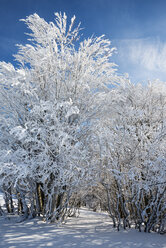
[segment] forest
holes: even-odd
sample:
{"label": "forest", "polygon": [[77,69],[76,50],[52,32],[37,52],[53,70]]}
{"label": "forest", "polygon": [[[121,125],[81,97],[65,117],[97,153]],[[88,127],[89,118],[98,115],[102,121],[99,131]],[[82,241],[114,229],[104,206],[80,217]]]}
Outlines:
{"label": "forest", "polygon": [[13,214],[17,215],[20,221],[40,216],[45,221],[52,223],[62,223],[69,217],[76,215],[79,208],[85,206],[96,211],[100,210],[108,212],[114,226],[117,230],[129,228],[133,226],[140,231],[150,232],[154,231],[162,234],[166,232],[166,83],[158,80],[135,84],[131,82],[128,74],[119,75],[116,64],[112,62],[112,55],[116,50],[105,36],[85,38],[81,35],[82,29],[80,24],[76,25],[74,15],[68,24],[66,14],[55,13],[55,21],[49,23],[35,13],[22,20],[29,29],[27,44],[18,46],[18,52],[14,56],[18,66],[4,62],[0,62],[0,191],[4,193],[5,207],[0,206],[0,217]]}

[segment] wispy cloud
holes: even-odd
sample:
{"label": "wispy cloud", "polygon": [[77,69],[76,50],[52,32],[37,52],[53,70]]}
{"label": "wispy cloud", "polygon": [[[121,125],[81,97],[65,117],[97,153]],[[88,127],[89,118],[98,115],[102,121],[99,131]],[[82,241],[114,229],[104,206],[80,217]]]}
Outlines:
{"label": "wispy cloud", "polygon": [[142,39],[138,40],[132,41],[130,45],[129,46],[129,54],[130,58],[133,63],[139,64],[143,66],[147,69],[151,71],[157,70],[164,71],[166,70],[166,43],[162,42],[158,39],[156,40],[146,39],[140,40]]}
{"label": "wispy cloud", "polygon": [[159,38],[151,39],[152,38],[148,38],[144,39],[129,39],[116,41],[118,50],[118,61],[121,67],[122,66],[126,70],[128,66],[129,72],[129,73],[134,75],[139,79],[141,79],[141,75],[145,77],[145,81],[147,79],[158,78],[162,80],[166,79],[166,42],[161,41]]}

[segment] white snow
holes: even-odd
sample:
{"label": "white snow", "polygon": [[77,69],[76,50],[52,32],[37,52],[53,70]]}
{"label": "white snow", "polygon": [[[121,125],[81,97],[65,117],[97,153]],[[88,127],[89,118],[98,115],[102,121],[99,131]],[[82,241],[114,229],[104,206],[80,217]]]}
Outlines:
{"label": "white snow", "polygon": [[166,248],[166,236],[153,233],[147,233],[141,232],[140,234],[137,230],[131,229],[126,231],[122,229],[119,233],[117,230],[113,229],[109,218],[106,213],[96,213],[92,211],[85,209],[80,209],[80,217],[71,218],[62,226],[58,227],[54,224],[47,224],[43,222],[38,218],[20,223],[15,223],[15,217],[12,217],[10,221],[0,216],[0,248],[31,248],[44,247],[65,248],[69,248],[73,247],[77,248],[98,248],[96,247],[108,248]]}
{"label": "white snow", "polygon": [[0,190],[0,205],[3,206],[4,204],[3,194],[2,194]]}

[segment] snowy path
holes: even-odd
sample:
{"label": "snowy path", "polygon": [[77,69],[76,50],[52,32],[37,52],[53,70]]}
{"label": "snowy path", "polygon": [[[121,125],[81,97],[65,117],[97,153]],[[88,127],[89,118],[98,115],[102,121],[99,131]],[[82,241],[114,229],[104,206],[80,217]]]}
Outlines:
{"label": "snowy path", "polygon": [[125,231],[121,229],[120,233],[113,229],[106,214],[102,213],[96,213],[82,209],[79,217],[69,219],[67,223],[62,227],[57,227],[52,224],[47,224],[42,222],[38,219],[29,220],[23,223],[13,223],[13,221],[6,220],[0,219],[0,248],[29,248],[45,247],[66,248],[72,248],[70,247],[79,248],[96,248],[100,247],[105,248],[159,248],[166,248],[166,236],[153,233],[153,234],[140,233],[133,229]]}

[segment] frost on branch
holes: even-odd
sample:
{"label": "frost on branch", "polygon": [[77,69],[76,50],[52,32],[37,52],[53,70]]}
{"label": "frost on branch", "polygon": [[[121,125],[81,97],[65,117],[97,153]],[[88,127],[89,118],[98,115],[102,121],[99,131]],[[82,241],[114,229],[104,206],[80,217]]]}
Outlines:
{"label": "frost on branch", "polygon": [[101,187],[105,188],[106,196],[105,204],[115,226],[119,229],[121,225],[125,228],[129,227],[131,223],[135,223],[136,228],[149,232],[153,230],[160,232],[164,232],[165,225],[166,197],[166,159],[165,155],[166,137],[166,87],[165,83],[155,82],[150,83],[146,86],[136,85],[124,80],[123,84],[112,91],[108,97],[107,101],[108,110],[103,119],[99,121],[94,130],[99,140],[97,148],[99,157],[101,162],[100,167]]}
{"label": "frost on branch", "polygon": [[138,230],[165,232],[166,224],[166,157],[165,153],[166,117],[166,88],[165,83],[155,81],[146,85],[133,85],[126,76],[121,77],[116,74],[115,65],[110,61],[115,48],[110,48],[110,41],[103,36],[79,40],[80,24],[75,28],[75,15],[68,26],[66,14],[55,13],[55,22],[48,23],[36,14],[31,15],[24,20],[30,30],[28,44],[24,45],[18,45],[18,52],[15,56],[20,68],[15,68],[11,63],[0,62],[0,188],[4,193],[7,212],[13,213],[16,209],[13,203],[13,194],[17,197],[17,211],[20,217],[20,221],[40,215],[47,221],[56,222],[62,222],[66,217],[75,215],[77,207],[84,205],[92,207],[95,211],[99,208],[108,212],[113,222],[113,226],[119,230],[121,226],[128,229],[133,223]]}
{"label": "frost on branch", "polygon": [[[97,38],[90,38],[79,43],[79,38],[80,24],[74,28],[75,16],[71,19],[71,22],[68,27],[66,15],[55,13],[55,23],[52,22],[48,23],[36,14],[30,16],[23,20],[31,31],[30,35],[29,43],[25,45],[18,45],[18,52],[15,56],[20,68],[16,68],[12,65],[1,61],[0,68],[0,100],[1,112],[0,123],[1,167],[0,188],[11,198],[6,200],[7,205],[11,205],[12,193],[16,194],[18,202],[18,213],[23,215],[22,219],[41,214],[46,220],[53,221],[57,220],[62,221],[67,215],[72,206],[70,200],[72,194],[91,182],[95,168],[95,163],[90,163],[92,156],[92,151],[88,142],[92,131],[92,126],[102,111],[102,104],[103,98],[102,94],[108,92],[108,84],[116,83],[114,64],[109,61],[113,51],[110,47],[110,42],[102,36]],[[78,43],[77,50],[75,45],[76,41]]]}

